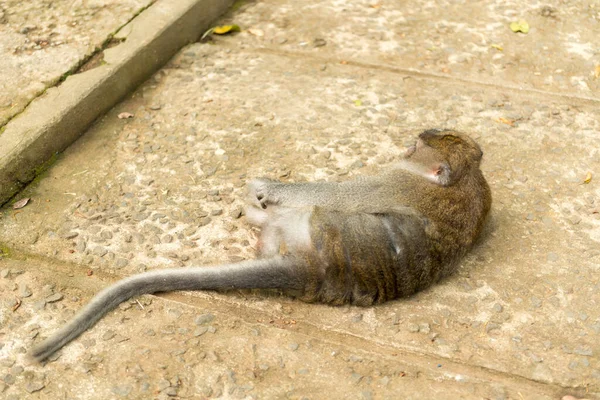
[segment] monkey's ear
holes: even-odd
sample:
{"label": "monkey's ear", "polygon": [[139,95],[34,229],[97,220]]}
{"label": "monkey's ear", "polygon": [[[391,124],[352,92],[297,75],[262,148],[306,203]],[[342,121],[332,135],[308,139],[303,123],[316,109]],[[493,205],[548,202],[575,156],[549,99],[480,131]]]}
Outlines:
{"label": "monkey's ear", "polygon": [[436,176],[449,175],[451,170],[450,171],[450,166],[445,162],[440,162],[432,165],[431,171],[434,176]]}
{"label": "monkey's ear", "polygon": [[430,179],[434,182],[440,185],[445,186],[449,185],[451,181],[451,171],[450,166],[446,163],[437,163],[432,166],[430,173]]}

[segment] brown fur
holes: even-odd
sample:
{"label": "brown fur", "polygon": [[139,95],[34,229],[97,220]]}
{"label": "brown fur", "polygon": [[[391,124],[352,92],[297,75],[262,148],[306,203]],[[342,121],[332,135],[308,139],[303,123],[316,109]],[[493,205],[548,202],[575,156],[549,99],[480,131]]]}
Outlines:
{"label": "brown fur", "polygon": [[[314,186],[313,200],[305,200],[312,184],[303,184],[304,198],[296,199],[293,194],[295,184],[284,184],[268,181],[271,189],[262,188],[260,198],[262,207],[268,212],[270,207],[302,210],[309,206],[311,248],[283,241],[280,235],[273,239],[279,241],[277,248],[285,247],[287,253],[300,254],[305,262],[298,266],[304,273],[306,284],[301,291],[301,298],[306,301],[336,304],[351,303],[364,306],[410,295],[428,286],[453,272],[457,262],[471,247],[480,234],[491,205],[491,192],[479,168],[482,153],[478,145],[466,135],[451,131],[427,131],[421,134],[415,152],[408,155],[407,162],[422,164],[424,170],[435,170],[438,163],[447,163],[450,171],[449,184],[441,185],[401,168],[394,169],[375,180],[349,183],[353,187],[348,192],[349,199],[330,205],[327,193]],[[353,203],[354,199],[368,201],[366,205]],[[276,201],[269,201],[269,195],[276,197]],[[267,232],[269,222],[262,226]]]}
{"label": "brown fur", "polygon": [[416,144],[396,168],[379,176],[362,178],[344,183],[299,183],[289,184],[262,179],[250,183],[250,205],[246,212],[250,221],[262,228],[260,243],[261,255],[259,259],[221,266],[158,270],[135,275],[120,281],[100,292],[65,325],[31,351],[31,356],[38,360],[43,360],[88,329],[123,301],[140,294],[179,290],[202,290],[244,288],[281,289],[293,291],[306,301],[336,304],[351,303],[365,306],[413,294],[453,272],[457,262],[471,247],[480,234],[491,205],[490,190],[479,168],[482,153],[478,145],[467,136],[456,132],[431,130],[421,134]]}

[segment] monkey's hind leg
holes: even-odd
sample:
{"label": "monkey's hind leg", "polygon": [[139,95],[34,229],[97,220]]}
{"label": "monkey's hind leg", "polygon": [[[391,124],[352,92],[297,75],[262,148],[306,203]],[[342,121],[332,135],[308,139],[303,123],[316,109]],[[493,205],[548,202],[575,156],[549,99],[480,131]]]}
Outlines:
{"label": "monkey's hind leg", "polygon": [[279,199],[273,194],[272,186],[282,184],[280,182],[266,178],[261,178],[259,179],[255,179],[249,182],[248,187],[248,201],[250,205],[264,210],[270,205],[275,205],[279,203]]}

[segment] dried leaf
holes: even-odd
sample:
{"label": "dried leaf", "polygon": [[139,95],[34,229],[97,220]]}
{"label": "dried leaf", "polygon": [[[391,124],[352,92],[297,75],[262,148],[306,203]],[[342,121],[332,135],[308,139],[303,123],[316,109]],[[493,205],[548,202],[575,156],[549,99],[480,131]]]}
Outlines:
{"label": "dried leaf", "polygon": [[500,117],[496,119],[496,121],[502,123],[512,126],[514,126],[514,121],[512,120],[501,117]]}
{"label": "dried leaf", "polygon": [[241,31],[240,27],[238,25],[232,24],[234,25],[228,25],[218,26],[213,28],[213,33],[216,34],[221,35],[233,32],[237,32]]}
{"label": "dried leaf", "polygon": [[30,200],[30,198],[24,198],[18,201],[13,204],[13,209],[20,209],[26,206]]}
{"label": "dried leaf", "polygon": [[119,114],[118,113],[118,118],[121,119],[127,119],[135,117],[133,116],[135,115],[127,112],[123,112]]}
{"label": "dried leaf", "polygon": [[591,182],[592,178],[592,173],[590,172],[589,171],[586,175],[585,179],[584,179],[583,183],[588,184]]}
{"label": "dried leaf", "polygon": [[250,28],[246,30],[246,31],[251,34],[258,37],[263,37],[264,35],[264,31],[260,29],[254,28]]}
{"label": "dried leaf", "polygon": [[499,51],[503,51],[503,47],[499,44],[491,44],[491,47],[494,48]]}
{"label": "dried leaf", "polygon": [[517,22],[512,22],[510,25],[510,29],[514,32],[521,32],[525,34],[527,34],[528,33],[530,28],[528,23],[524,20],[520,20]]}
{"label": "dried leaf", "polygon": [[600,64],[599,64],[595,66],[594,72],[594,76],[596,79],[600,78]]}
{"label": "dried leaf", "polygon": [[360,107],[358,106],[362,106],[362,101],[359,99],[355,100],[353,101],[355,102],[353,102],[355,106]]}

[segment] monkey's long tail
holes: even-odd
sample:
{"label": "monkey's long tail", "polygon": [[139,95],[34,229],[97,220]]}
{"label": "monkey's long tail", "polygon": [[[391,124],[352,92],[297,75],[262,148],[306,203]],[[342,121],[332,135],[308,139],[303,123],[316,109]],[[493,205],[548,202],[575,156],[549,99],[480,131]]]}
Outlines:
{"label": "monkey's long tail", "polygon": [[36,361],[42,361],[48,357],[92,326],[105,315],[124,301],[139,295],[160,292],[183,290],[247,289],[301,289],[302,281],[300,276],[302,269],[295,258],[276,256],[272,258],[244,261],[239,263],[208,267],[195,267],[179,269],[166,269],[146,272],[124,279],[101,291],[63,327],[41,343],[33,348],[30,354]]}

